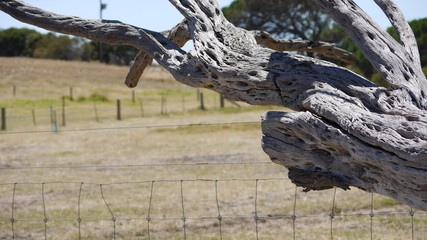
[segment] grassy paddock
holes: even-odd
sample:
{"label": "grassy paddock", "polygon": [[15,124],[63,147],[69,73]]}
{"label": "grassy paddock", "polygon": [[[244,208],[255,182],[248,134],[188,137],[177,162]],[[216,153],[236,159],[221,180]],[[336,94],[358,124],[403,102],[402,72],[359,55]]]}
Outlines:
{"label": "grassy paddock", "polygon": [[[216,93],[205,91],[208,111],[198,110],[197,91],[174,83],[168,74],[157,68],[149,69],[142,79],[142,86],[136,89],[137,99],[143,99],[146,116],[140,117],[140,104],[131,102],[131,90],[125,88],[122,82],[128,68],[98,64],[14,58],[0,58],[0,106],[7,107],[11,125],[5,133],[50,130],[50,105],[60,113],[62,96],[68,96],[69,85],[73,84],[75,101],[66,100],[67,125],[59,130],[77,130],[69,131],[10,134],[0,134],[0,239],[11,239],[14,232],[16,239],[44,239],[46,234],[48,239],[85,239],[112,239],[114,232],[116,239],[148,239],[148,233],[152,239],[184,239],[183,219],[185,215],[185,232],[187,239],[221,239],[246,239],[289,239],[331,239],[331,228],[333,239],[371,239],[371,233],[374,239],[411,239],[414,227],[414,239],[427,239],[427,214],[417,210],[412,218],[410,208],[386,197],[371,194],[355,189],[350,191],[332,190],[304,193],[293,185],[287,178],[287,170],[270,162],[262,150],[260,142],[262,135],[259,124],[260,116],[268,110],[281,110],[276,108],[243,105],[240,109],[227,102],[226,109],[219,109],[219,99]],[[198,125],[158,128],[144,128],[140,126],[151,126],[211,123],[218,122],[255,122],[229,125]],[[115,99],[122,99],[124,120],[115,120]],[[168,114],[160,114],[161,96],[168,96]],[[34,107],[39,115],[37,126],[33,126],[29,115]],[[100,121],[96,122],[93,115],[94,104],[98,107]],[[10,95],[13,84],[17,86],[17,96]],[[12,228],[12,209],[15,221]],[[150,219],[150,231],[148,231],[148,215]],[[329,217],[333,209],[335,218]],[[93,129],[89,131],[77,131],[80,129]],[[182,105],[183,96],[186,110]]]}

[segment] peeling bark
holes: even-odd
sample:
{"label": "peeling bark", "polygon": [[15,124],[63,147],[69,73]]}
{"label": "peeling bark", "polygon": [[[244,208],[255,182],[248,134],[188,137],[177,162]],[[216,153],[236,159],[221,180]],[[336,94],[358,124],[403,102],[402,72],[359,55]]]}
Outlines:
{"label": "peeling bark", "polygon": [[[79,36],[106,43],[132,45],[140,50],[126,80],[127,86],[134,87],[146,66],[154,59],[171,72],[177,81],[191,86],[208,88],[223,94],[227,99],[244,101],[251,104],[284,106],[297,111],[292,113],[269,112],[262,119],[263,148],[273,161],[289,168],[289,177],[296,184],[308,190],[321,190],[333,187],[347,189],[351,186],[389,196],[413,207],[427,210],[427,80],[422,72],[415,40],[402,14],[391,0],[375,0],[391,20],[404,44],[397,42],[381,28],[351,0],[316,0],[317,4],[334,18],[361,48],[367,57],[392,88],[386,89],[375,85],[357,74],[328,62],[281,51],[297,49],[324,53],[339,59],[350,60],[351,56],[329,44],[303,41],[286,41],[274,39],[262,32],[251,32],[235,27],[224,18],[217,3],[212,0],[169,0],[181,12],[185,20],[173,29],[162,34],[115,21],[99,21],[59,15],[35,8],[17,0],[2,0],[0,4],[0,9],[19,20],[58,32]],[[195,51],[186,52],[180,48],[189,39],[193,39]]]}

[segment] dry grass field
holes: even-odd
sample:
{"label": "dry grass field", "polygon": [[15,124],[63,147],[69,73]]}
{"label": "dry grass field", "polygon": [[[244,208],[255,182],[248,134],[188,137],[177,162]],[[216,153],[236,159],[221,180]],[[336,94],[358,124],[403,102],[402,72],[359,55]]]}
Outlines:
{"label": "dry grass field", "polygon": [[[128,68],[101,64],[18,58],[0,58],[0,106],[7,109],[7,130],[0,133],[0,239],[223,239],[427,239],[427,212],[413,210],[391,199],[353,189],[349,191],[333,190],[304,193],[288,180],[286,169],[271,163],[261,148],[260,115],[269,110],[281,110],[273,107],[249,106],[241,103],[240,109],[227,101],[224,109],[219,109],[219,95],[203,89],[207,111],[200,110],[196,90],[176,83],[168,73],[157,67],[150,68],[144,75],[140,85],[135,89],[136,101],[132,103],[132,91],[122,83]],[[50,115],[51,108],[58,113],[59,132],[51,132]],[[115,120],[117,98],[122,101],[123,121]],[[65,96],[66,126],[61,126],[62,96]],[[162,97],[167,99],[162,115],[161,105]],[[74,101],[70,101],[69,88],[72,87]],[[36,115],[36,125],[31,116],[33,109]],[[98,122],[95,117],[95,106],[98,112]]]}

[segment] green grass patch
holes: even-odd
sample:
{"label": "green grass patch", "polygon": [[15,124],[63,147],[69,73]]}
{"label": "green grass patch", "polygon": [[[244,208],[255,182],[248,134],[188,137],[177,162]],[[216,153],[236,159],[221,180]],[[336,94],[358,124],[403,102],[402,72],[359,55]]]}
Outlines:
{"label": "green grass patch", "polygon": [[105,96],[101,94],[97,93],[93,93],[88,97],[80,96],[77,100],[77,102],[83,103],[84,102],[110,102],[110,100]]}
{"label": "green grass patch", "polygon": [[401,203],[393,199],[385,197],[375,200],[375,206],[376,208],[380,208],[385,207],[383,208],[389,207],[393,207],[397,205],[401,205]]}
{"label": "green grass patch", "polygon": [[182,96],[187,97],[193,95],[195,96],[196,94],[196,90],[194,89],[188,89],[170,88],[159,88],[155,89],[151,89],[143,90],[142,93],[138,93],[139,97],[147,97],[162,96],[173,97]]}
{"label": "green grass patch", "polygon": [[62,152],[59,152],[54,154],[54,156],[61,157],[73,156],[77,156],[81,154],[81,153],[73,151],[66,151]]}

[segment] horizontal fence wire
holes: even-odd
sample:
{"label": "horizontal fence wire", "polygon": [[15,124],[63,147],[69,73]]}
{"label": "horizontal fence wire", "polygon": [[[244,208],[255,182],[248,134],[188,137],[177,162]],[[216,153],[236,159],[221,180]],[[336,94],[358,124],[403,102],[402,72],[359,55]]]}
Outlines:
{"label": "horizontal fence wire", "polygon": [[[80,132],[95,131],[118,130],[142,129],[148,129],[169,128],[186,127],[209,126],[216,126],[229,125],[252,124],[260,124],[260,122],[252,121],[248,121],[246,122],[224,122],[202,123],[196,123],[180,124],[158,125],[131,126],[112,127],[92,128],[69,129],[58,129],[57,133],[58,132],[65,132],[63,133],[72,132]],[[26,134],[49,133],[53,132],[50,130],[37,130],[33,131],[28,131],[4,132],[0,132],[0,135],[7,135]]]}
{"label": "horizontal fence wire", "polygon": [[2,185],[32,185],[53,184],[76,184],[95,185],[97,186],[102,185],[106,186],[107,185],[113,185],[134,184],[149,183],[156,182],[169,183],[192,182],[226,182],[241,181],[245,182],[250,181],[260,181],[287,180],[290,178],[282,177],[278,177],[276,178],[256,178],[258,179],[250,178],[234,178],[212,179],[205,178],[183,179],[168,179],[152,180],[130,181],[119,182],[101,183],[89,182],[67,181],[61,181],[39,182],[18,182],[0,183],[0,187]]}
{"label": "horizontal fence wire", "polygon": [[0,167],[0,171],[3,170],[17,170],[40,169],[91,169],[89,168],[98,169],[107,169],[112,168],[110,169],[127,168],[133,168],[168,167],[191,166],[211,166],[234,165],[276,165],[272,162],[262,161],[257,161],[251,162],[247,162],[204,162],[182,163],[164,163],[142,164],[127,164],[119,165],[121,164],[115,165],[88,165],[52,166],[18,166]]}
{"label": "horizontal fence wire", "polygon": [[[221,215],[221,220],[246,219],[256,219],[257,221],[262,220],[292,219],[293,221],[294,215],[272,216],[263,216],[259,215],[255,217],[254,215],[232,216],[225,215]],[[50,218],[46,221],[53,222],[72,222],[95,221],[111,221],[113,218],[90,218],[68,219],[60,219]],[[41,222],[45,223],[46,219],[16,219],[18,218],[10,219],[1,219],[0,217],[0,221],[7,222],[15,222]],[[407,216],[411,216],[412,213],[409,211],[407,212],[379,212],[375,213],[375,216],[394,216],[398,215]],[[297,215],[295,220],[300,219],[306,219],[310,218],[314,219],[319,218],[330,218],[330,214],[326,213],[327,214],[309,215]],[[183,220],[183,217],[164,217],[162,218],[150,217],[150,221],[170,221]],[[147,220],[147,217],[115,217],[114,220],[117,221],[145,220]],[[205,216],[203,217],[186,217],[185,220],[218,220],[218,216]],[[335,217],[352,217],[363,216],[370,217],[370,214],[336,214]],[[427,212],[420,211],[415,215],[427,215]]]}

